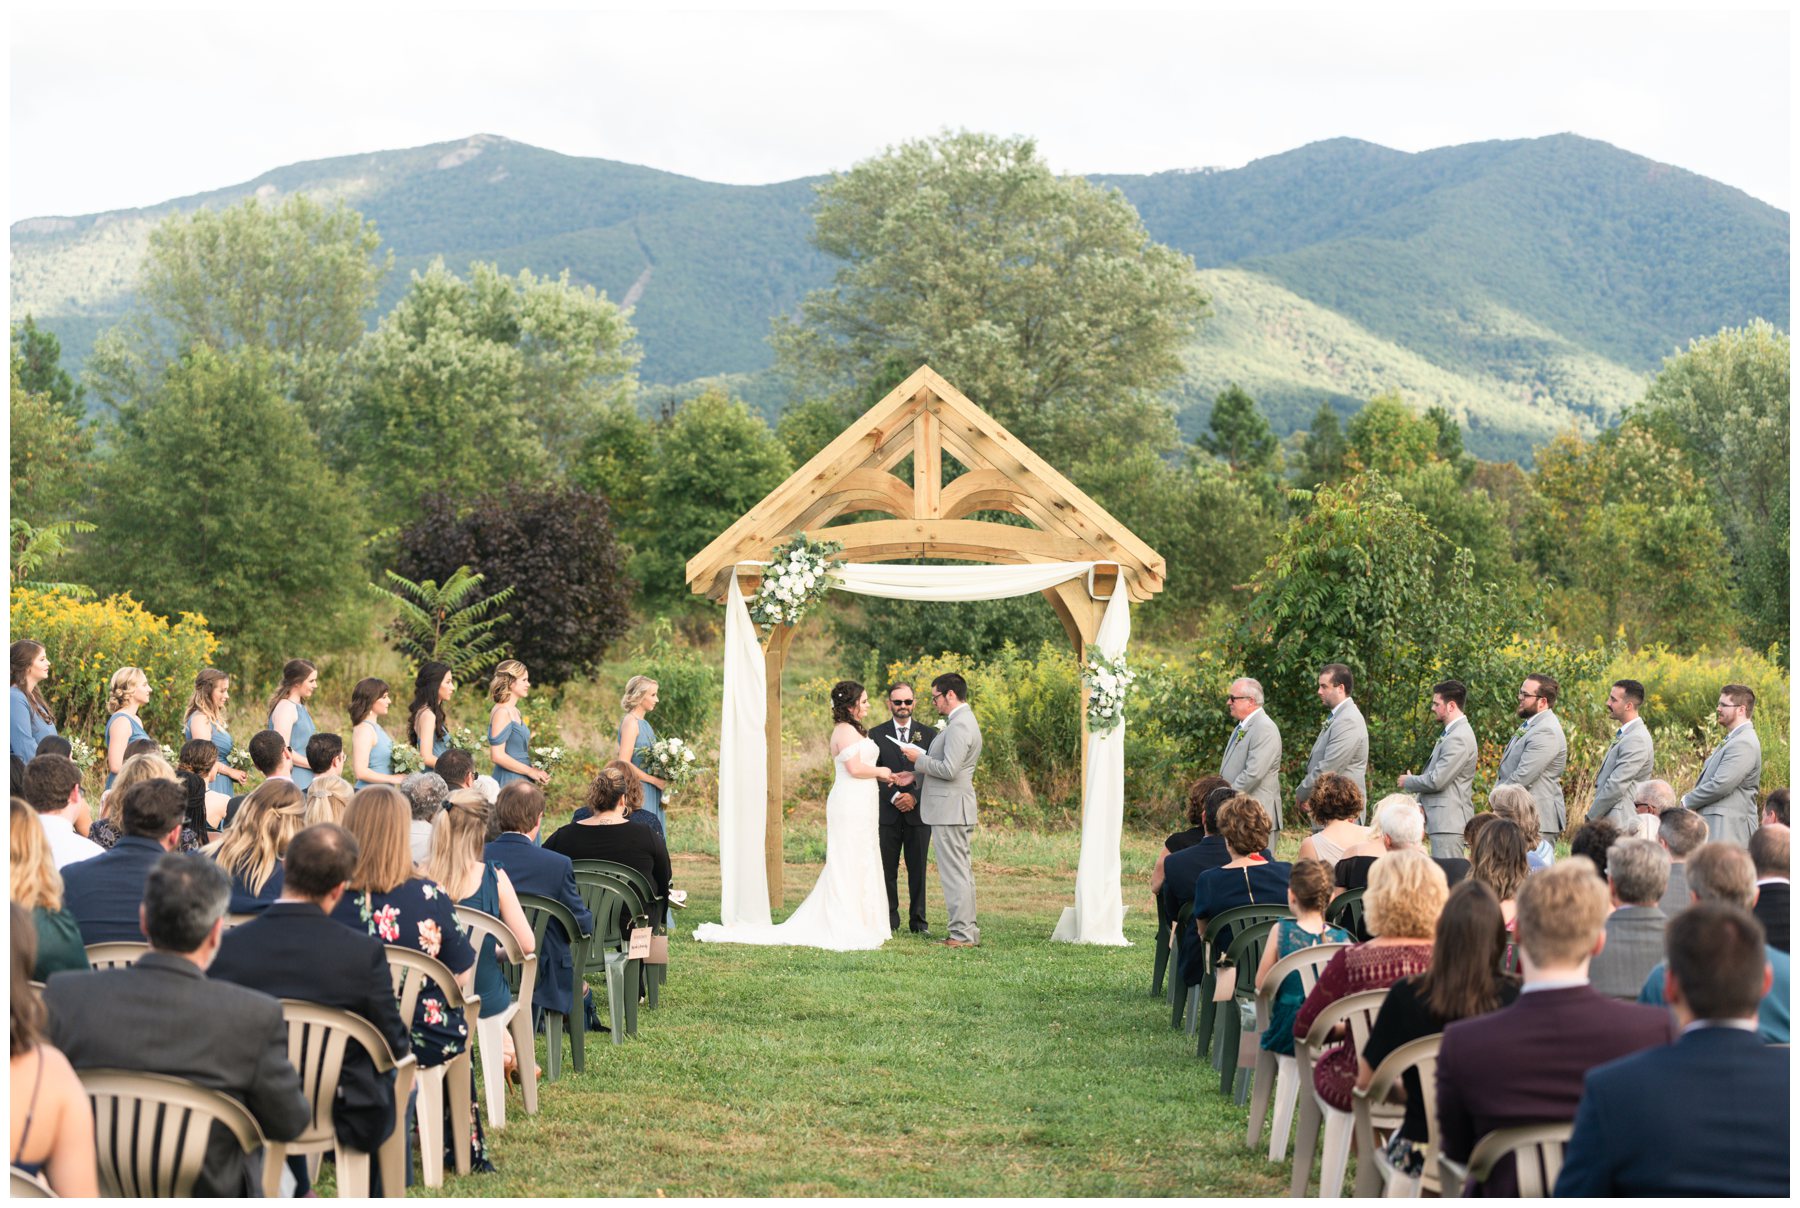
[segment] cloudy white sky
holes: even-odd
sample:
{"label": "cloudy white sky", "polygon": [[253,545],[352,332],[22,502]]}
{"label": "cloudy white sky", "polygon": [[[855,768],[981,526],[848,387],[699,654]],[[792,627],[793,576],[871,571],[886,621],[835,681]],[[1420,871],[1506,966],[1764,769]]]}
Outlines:
{"label": "cloudy white sky", "polygon": [[293,161],[496,133],[566,153],[630,161],[720,182],[759,183],[845,168],[891,143],[949,126],[1032,135],[1058,170],[1136,172],[1208,165],[1232,167],[1318,139],[1349,135],[1412,152],[1462,142],[1574,132],[1718,179],[1786,210],[1789,206],[1791,29],[1786,12],[1411,13],[1031,12],[430,13],[363,4],[293,13],[105,13],[66,8],[11,17],[10,218],[127,208],[231,184]]}

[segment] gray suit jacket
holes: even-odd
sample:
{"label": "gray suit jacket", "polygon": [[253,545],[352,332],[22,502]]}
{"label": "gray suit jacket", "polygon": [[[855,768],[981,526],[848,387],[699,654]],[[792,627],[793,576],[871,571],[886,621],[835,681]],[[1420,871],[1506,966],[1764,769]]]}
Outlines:
{"label": "gray suit jacket", "polygon": [[1654,753],[1653,741],[1647,727],[1640,719],[1629,726],[1609,746],[1596,777],[1595,796],[1588,815],[1591,820],[1611,817],[1625,835],[1634,834],[1636,826],[1635,791],[1639,784],[1653,777]]}
{"label": "gray suit jacket", "polygon": [[1671,863],[1669,882],[1659,905],[1666,919],[1670,919],[1693,903],[1686,879],[1685,861]]}
{"label": "gray suit jacket", "polygon": [[1543,710],[1525,724],[1525,732],[1514,737],[1505,749],[1496,780],[1496,784],[1518,784],[1530,790],[1538,810],[1541,830],[1547,835],[1559,834],[1565,829],[1566,819],[1563,789],[1560,782],[1567,760],[1566,738],[1559,719],[1553,710]]}
{"label": "gray suit jacket", "polygon": [[1605,927],[1605,946],[1590,962],[1589,978],[1594,990],[1609,997],[1635,1002],[1652,969],[1664,959],[1664,933],[1668,919],[1659,906],[1622,906],[1608,917]]}
{"label": "gray suit jacket", "polygon": [[1420,774],[1402,777],[1401,786],[1404,791],[1417,795],[1425,815],[1428,834],[1461,834],[1473,814],[1472,787],[1479,755],[1479,745],[1466,716],[1459,717],[1443,730]]}
{"label": "gray suit jacket", "polygon": [[1760,740],[1752,725],[1744,722],[1714,750],[1705,763],[1696,786],[1682,798],[1682,805],[1701,814],[1750,819],[1753,832],[1757,816],[1756,793],[1760,782],[1761,756]]}
{"label": "gray suit jacket", "polygon": [[1238,730],[1234,728],[1222,759],[1220,773],[1235,791],[1254,797],[1263,805],[1274,827],[1279,829],[1281,822],[1281,793],[1279,779],[1282,743],[1278,726],[1266,712],[1257,712],[1246,725],[1242,737],[1238,737]]}
{"label": "gray suit jacket", "polygon": [[915,762],[914,769],[923,776],[918,811],[921,820],[928,825],[976,825],[977,807],[972,777],[983,746],[981,730],[971,709],[965,705],[955,710],[938,735],[931,741],[926,753]]}
{"label": "gray suit jacket", "polygon": [[1354,699],[1347,698],[1327,720],[1314,743],[1304,777],[1296,791],[1296,804],[1306,803],[1321,774],[1331,772],[1346,776],[1355,782],[1367,802],[1366,776],[1369,745],[1367,725]]}

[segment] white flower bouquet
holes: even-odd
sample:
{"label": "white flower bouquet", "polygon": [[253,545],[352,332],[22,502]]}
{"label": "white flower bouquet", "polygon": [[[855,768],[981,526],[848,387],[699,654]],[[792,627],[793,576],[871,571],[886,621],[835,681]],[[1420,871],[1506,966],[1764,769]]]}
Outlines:
{"label": "white flower bouquet", "polygon": [[160,743],[159,748],[162,758],[173,767],[179,767],[179,759],[177,749],[166,743]]}
{"label": "white flower bouquet", "polygon": [[390,766],[394,774],[408,775],[422,771],[424,766],[420,753],[416,747],[410,744],[395,743],[391,749],[390,756]]}
{"label": "white flower bouquet", "polygon": [[461,750],[473,756],[484,753],[488,745],[477,734],[472,726],[466,724],[458,726],[446,726],[444,733],[450,749]]}
{"label": "white flower bouquet", "polygon": [[1087,726],[1090,732],[1101,733],[1108,732],[1123,722],[1126,698],[1136,675],[1128,669],[1125,658],[1109,659],[1100,653],[1099,647],[1089,644],[1082,671],[1082,679],[1090,694],[1087,709]]}
{"label": "white flower bouquet", "polygon": [[91,744],[79,737],[71,735],[66,736],[71,748],[70,758],[82,772],[86,772],[93,766],[95,759],[95,754]]}
{"label": "white flower bouquet", "polygon": [[559,764],[568,756],[566,750],[560,745],[548,745],[530,747],[533,765],[554,774]]}
{"label": "white flower bouquet", "polygon": [[764,630],[782,624],[797,624],[831,588],[830,569],[839,564],[830,557],[842,551],[842,544],[810,541],[802,531],[790,542],[773,549],[756,595],[748,604],[751,617]]}
{"label": "white flower bouquet", "polygon": [[247,772],[254,770],[252,761],[249,754],[248,743],[234,745],[225,761],[227,766],[235,770]]}
{"label": "white flower bouquet", "polygon": [[658,740],[647,749],[643,757],[643,771],[668,782],[664,792],[664,800],[671,798],[677,790],[693,780],[700,770],[694,749],[679,737],[666,737]]}

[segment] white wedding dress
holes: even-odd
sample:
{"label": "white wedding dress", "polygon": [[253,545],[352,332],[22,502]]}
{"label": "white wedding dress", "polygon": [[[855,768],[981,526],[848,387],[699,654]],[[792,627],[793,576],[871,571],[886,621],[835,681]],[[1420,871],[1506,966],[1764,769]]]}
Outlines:
{"label": "white wedding dress", "polygon": [[864,738],[835,757],[835,778],[827,800],[826,864],[812,891],[788,919],[779,924],[701,924],[693,934],[698,941],[777,946],[801,946],[843,951],[878,949],[890,936],[887,899],[879,845],[877,780],[851,777],[844,765],[852,756],[871,766],[879,759],[876,741]]}

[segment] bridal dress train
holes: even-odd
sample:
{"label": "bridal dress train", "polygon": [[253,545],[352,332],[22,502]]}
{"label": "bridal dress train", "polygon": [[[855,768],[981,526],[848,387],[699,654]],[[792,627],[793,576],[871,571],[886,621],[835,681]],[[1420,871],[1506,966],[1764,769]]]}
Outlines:
{"label": "bridal dress train", "polygon": [[779,924],[726,926],[710,922],[695,929],[695,940],[773,946],[802,946],[841,951],[877,949],[890,937],[886,891],[879,846],[877,780],[852,778],[844,764],[853,756],[872,766],[879,754],[876,741],[864,738],[835,757],[835,779],[827,800],[826,865],[812,891],[788,919]]}

